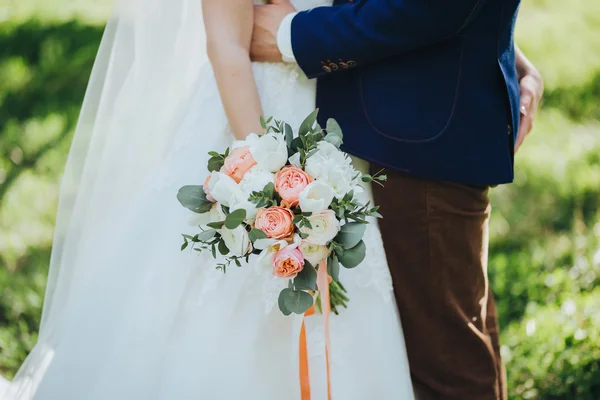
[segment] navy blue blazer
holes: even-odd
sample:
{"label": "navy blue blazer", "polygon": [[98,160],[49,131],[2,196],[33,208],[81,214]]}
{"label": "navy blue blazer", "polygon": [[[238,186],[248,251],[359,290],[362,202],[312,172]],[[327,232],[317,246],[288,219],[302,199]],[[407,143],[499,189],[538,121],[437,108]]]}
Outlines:
{"label": "navy blue blazer", "polygon": [[519,120],[519,90],[515,62],[513,33],[520,0],[356,0],[352,2],[338,0],[333,7],[321,7],[300,13],[292,20],[292,47],[298,63],[309,78],[318,78],[317,101],[322,125],[328,117],[337,119],[345,133],[343,150],[369,161],[419,177],[479,185],[493,185],[513,181],[513,148]]}

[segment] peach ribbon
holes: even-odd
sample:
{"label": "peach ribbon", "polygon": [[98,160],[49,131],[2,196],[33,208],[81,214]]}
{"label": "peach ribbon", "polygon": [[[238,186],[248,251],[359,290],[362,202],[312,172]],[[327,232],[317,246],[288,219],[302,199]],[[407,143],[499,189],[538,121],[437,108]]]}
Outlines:
{"label": "peach ribbon", "polygon": [[[329,289],[329,277],[327,271],[327,264],[324,260],[319,266],[317,273],[317,286],[321,296],[321,305],[324,318],[325,348],[326,363],[327,383],[328,400],[332,400],[331,391],[330,366],[329,360],[330,352],[330,326],[329,322],[330,312]],[[303,318],[299,341],[299,351],[300,355],[299,359],[300,375],[301,400],[311,400],[311,394],[308,361],[307,343],[305,323]],[[304,317],[312,316],[315,312],[314,305],[304,313]]]}

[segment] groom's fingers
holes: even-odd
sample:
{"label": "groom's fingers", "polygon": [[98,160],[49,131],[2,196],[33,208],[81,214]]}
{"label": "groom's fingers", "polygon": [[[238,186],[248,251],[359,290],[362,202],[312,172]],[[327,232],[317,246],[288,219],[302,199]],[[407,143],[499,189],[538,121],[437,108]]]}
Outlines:
{"label": "groom's fingers", "polygon": [[520,82],[520,94],[521,98],[520,105],[520,124],[516,142],[515,145],[515,152],[517,151],[523,142],[526,136],[533,128],[533,123],[535,115],[537,111],[537,106],[538,100],[536,99],[536,95],[538,87],[538,83],[534,77],[528,75],[522,78]]}

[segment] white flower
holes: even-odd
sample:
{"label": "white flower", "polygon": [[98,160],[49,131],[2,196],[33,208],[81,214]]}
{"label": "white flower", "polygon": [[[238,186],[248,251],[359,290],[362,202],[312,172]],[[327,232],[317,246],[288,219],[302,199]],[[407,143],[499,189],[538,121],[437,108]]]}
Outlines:
{"label": "white flower", "polygon": [[325,245],[337,235],[340,229],[340,225],[333,210],[328,210],[318,213],[314,213],[309,217],[307,218],[311,225],[311,229],[305,226],[304,226],[299,230],[303,233],[308,234],[308,236],[305,240],[313,244]]}
{"label": "white flower", "polygon": [[189,224],[196,227],[201,226],[205,226],[210,223],[224,221],[226,216],[220,203],[214,203],[209,211],[201,214],[193,213],[192,214],[189,219]]}
{"label": "white flower", "polygon": [[299,195],[299,201],[300,207],[303,212],[318,212],[325,211],[330,205],[334,196],[334,192],[333,188],[323,181],[316,180],[312,182],[302,190]]}
{"label": "white flower", "polygon": [[247,135],[247,137],[243,140],[235,140],[231,147],[231,150],[233,150],[240,147],[250,146],[258,141],[259,137],[260,136],[255,133],[251,133]]}
{"label": "white flower", "polygon": [[256,263],[259,267],[270,270],[273,268],[273,260],[276,253],[280,250],[286,247],[291,246],[295,248],[299,247],[302,241],[299,235],[295,234],[292,243],[288,243],[286,240],[266,239],[260,239],[255,241],[254,248],[258,250],[262,250],[256,259]]}
{"label": "white flower", "polygon": [[317,151],[307,159],[306,166],[306,172],[315,178],[318,179],[326,174],[329,168],[333,167],[342,166],[342,167],[350,165],[351,161],[346,154],[342,152],[329,142],[322,141],[317,144]]}
{"label": "white flower", "polygon": [[232,230],[228,229],[225,227],[221,228],[218,232],[220,233],[225,244],[230,251],[231,255],[238,256],[240,257],[246,255],[250,251],[252,246],[247,231],[243,225],[239,225],[239,226]]}
{"label": "white flower", "polygon": [[324,182],[333,188],[336,198],[342,198],[345,194],[354,189],[360,179],[360,175],[352,165],[351,160],[347,155],[330,143],[322,141],[318,143],[317,152],[308,158],[306,165],[306,171],[318,181]]}
{"label": "white flower", "polygon": [[300,249],[304,256],[307,261],[314,266],[316,266],[329,256],[329,249],[323,245],[313,244],[307,241],[308,240],[303,240],[300,246]]}
{"label": "white flower", "polygon": [[283,135],[274,133],[270,133],[263,135],[257,140],[250,143],[250,151],[257,164],[270,172],[277,172],[286,164],[288,157],[288,151],[286,142]]}
{"label": "white flower", "polygon": [[355,186],[353,179],[357,172],[350,166],[346,167],[336,166],[332,166],[325,175],[320,178],[320,180],[327,183],[333,190],[335,197],[339,199],[343,198],[345,194],[351,191]]}
{"label": "white flower", "polygon": [[242,191],[246,196],[247,199],[251,193],[255,191],[262,191],[268,183],[274,183],[274,174],[262,168],[258,164],[249,170],[244,176],[240,182],[240,187]]}
{"label": "white flower", "polygon": [[216,172],[212,172],[210,180],[208,182],[209,191],[212,197],[218,202],[226,206],[230,206],[231,201],[239,201],[243,198],[243,194],[237,183],[230,177],[223,173],[214,171]]}
{"label": "white flower", "polygon": [[298,152],[289,157],[289,161],[292,166],[297,168],[301,168],[302,166],[300,160],[300,153]]}

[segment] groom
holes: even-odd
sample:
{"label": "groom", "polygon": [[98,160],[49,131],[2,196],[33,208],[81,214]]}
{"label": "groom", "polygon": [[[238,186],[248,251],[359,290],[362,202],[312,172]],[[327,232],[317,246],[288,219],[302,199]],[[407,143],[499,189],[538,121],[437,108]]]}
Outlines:
{"label": "groom", "polygon": [[309,78],[318,78],[317,102],[322,122],[331,117],[337,119],[345,133],[344,151],[370,161],[376,168],[387,167],[388,181],[385,190],[374,185],[375,199],[385,217],[380,223],[404,331],[415,392],[418,399],[506,400],[503,365],[500,360],[496,311],[487,277],[488,220],[490,211],[488,187],[513,181],[514,152],[530,129],[543,90],[540,75],[513,43],[513,31],[520,0],[336,0],[333,6],[297,13],[288,0],[274,0],[270,5],[255,7],[255,27],[251,53],[254,60],[296,62]]}

